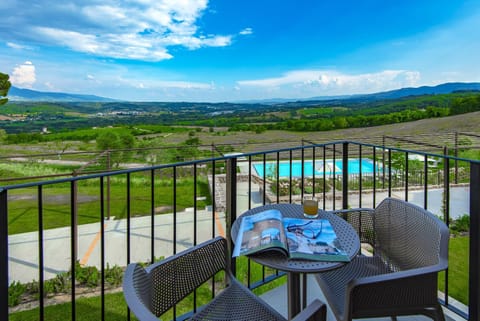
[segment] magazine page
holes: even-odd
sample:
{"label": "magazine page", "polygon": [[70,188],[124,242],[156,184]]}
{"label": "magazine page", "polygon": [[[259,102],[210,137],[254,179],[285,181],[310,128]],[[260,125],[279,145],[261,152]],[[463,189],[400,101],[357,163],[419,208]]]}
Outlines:
{"label": "magazine page", "polygon": [[339,261],[346,262],[350,261],[349,256],[343,250],[329,221],[325,219],[312,219],[314,220],[291,218],[284,218],[283,221],[284,224],[290,258],[295,259],[306,259],[320,261]]}
{"label": "magazine page", "polygon": [[281,249],[286,254],[287,250],[281,212],[277,210],[268,210],[249,216],[243,216],[235,244],[232,256],[235,257],[242,255],[247,255],[268,249]]}

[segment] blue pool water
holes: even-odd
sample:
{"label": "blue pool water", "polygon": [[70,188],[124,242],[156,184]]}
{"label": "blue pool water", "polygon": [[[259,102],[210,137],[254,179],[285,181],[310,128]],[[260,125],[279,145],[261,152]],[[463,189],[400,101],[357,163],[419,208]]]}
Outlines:
{"label": "blue pool water", "polygon": [[[324,168],[323,161],[315,161],[315,168],[312,161],[304,161],[304,175],[307,176],[319,175],[323,175]],[[332,173],[338,174],[342,174],[343,165],[342,160],[335,160],[336,169],[333,169],[333,160],[327,160],[325,167],[325,175],[332,175]],[[360,159],[348,159],[348,170],[349,174],[360,174]],[[290,162],[279,162],[279,178],[290,177]],[[361,162],[362,170],[362,174],[366,174],[373,173],[373,161],[369,159],[362,159]],[[301,177],[302,173],[302,161],[292,161],[292,177]],[[277,166],[276,162],[267,162],[265,167],[267,176],[276,176]],[[253,165],[257,173],[262,178],[264,174],[264,168],[263,163],[258,163]]]}

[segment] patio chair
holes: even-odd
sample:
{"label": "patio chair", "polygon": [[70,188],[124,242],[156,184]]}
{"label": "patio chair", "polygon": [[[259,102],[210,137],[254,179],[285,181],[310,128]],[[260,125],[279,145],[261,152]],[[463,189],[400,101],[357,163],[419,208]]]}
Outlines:
{"label": "patio chair", "polygon": [[438,300],[438,286],[437,282],[438,272],[448,268],[448,249],[449,231],[446,225],[431,213],[418,206],[398,199],[386,198],[374,209],[355,209],[334,211],[352,224],[359,234],[362,243],[368,243],[373,250],[372,255],[359,255],[343,267],[316,275],[316,279],[326,298],[331,310],[338,321],[349,321],[354,318],[391,317],[394,321],[397,316],[406,315],[423,314],[435,320],[446,320]]}
{"label": "patio chair", "polygon": [[[140,321],[154,321],[201,285],[213,277],[218,272],[224,269],[227,282],[227,286],[208,303],[195,311],[190,320],[286,320],[286,319],[242,284],[232,275],[228,266],[229,259],[226,239],[217,237],[161,261],[154,263],[145,269],[136,263],[129,264],[124,275],[123,285],[124,297],[130,309]],[[326,305],[319,300],[315,300],[304,310],[296,316],[294,320],[326,321]]]}

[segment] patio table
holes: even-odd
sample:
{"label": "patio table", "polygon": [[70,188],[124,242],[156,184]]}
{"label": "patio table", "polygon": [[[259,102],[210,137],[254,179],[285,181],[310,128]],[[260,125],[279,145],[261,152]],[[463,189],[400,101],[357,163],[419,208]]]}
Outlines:
{"label": "patio table", "polygon": [[[334,269],[343,266],[346,262],[317,261],[298,259],[289,259],[276,251],[265,251],[247,256],[256,262],[265,266],[287,272],[288,306],[288,319],[291,319],[301,311],[300,276],[303,273],[318,273]],[[316,219],[325,219],[329,220],[343,249],[351,259],[359,253],[360,249],[360,241],[356,232],[350,224],[341,218],[330,212],[319,210],[319,215]],[[232,225],[231,234],[232,240],[235,241],[239,230],[241,219],[244,216],[252,215],[270,209],[276,209],[280,211],[284,217],[303,218],[303,206],[296,204],[273,204],[254,208],[243,213]]]}

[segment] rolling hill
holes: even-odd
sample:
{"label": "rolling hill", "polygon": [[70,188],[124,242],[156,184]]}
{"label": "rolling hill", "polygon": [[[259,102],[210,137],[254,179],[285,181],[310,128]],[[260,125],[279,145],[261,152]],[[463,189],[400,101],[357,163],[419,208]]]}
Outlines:
{"label": "rolling hill", "polygon": [[336,96],[320,96],[303,99],[289,99],[277,98],[261,100],[255,100],[243,101],[243,103],[255,103],[272,105],[279,104],[292,104],[296,105],[301,104],[314,104],[330,102],[336,102],[341,101],[353,103],[364,102],[368,102],[382,100],[397,99],[411,96],[432,95],[445,94],[462,91],[480,91],[480,83],[476,82],[465,83],[461,82],[454,82],[450,83],[446,83],[434,86],[409,87],[388,91],[369,94],[346,95]]}
{"label": "rolling hill", "polygon": [[[480,91],[480,83],[475,82],[471,83],[466,83],[456,82],[454,83],[446,83],[435,86],[425,86],[414,88],[403,88],[395,90],[369,94],[334,96],[325,96],[313,97],[305,99],[272,99],[243,101],[244,104],[252,104],[252,103],[269,105],[282,104],[292,102],[303,103],[307,104],[317,101],[335,101],[342,100],[354,102],[365,101],[372,101],[390,99],[396,99],[411,96],[428,95],[445,94],[460,91]],[[119,100],[93,95],[77,94],[57,92],[45,92],[19,88],[12,86],[8,94],[9,101],[48,101],[53,102],[57,101],[62,102],[114,102]]]}
{"label": "rolling hill", "polygon": [[73,102],[112,102],[117,100],[109,98],[92,95],[76,94],[56,92],[44,92],[27,89],[18,88],[14,86],[12,86],[9,91],[8,95],[8,99],[12,101],[46,101]]}

